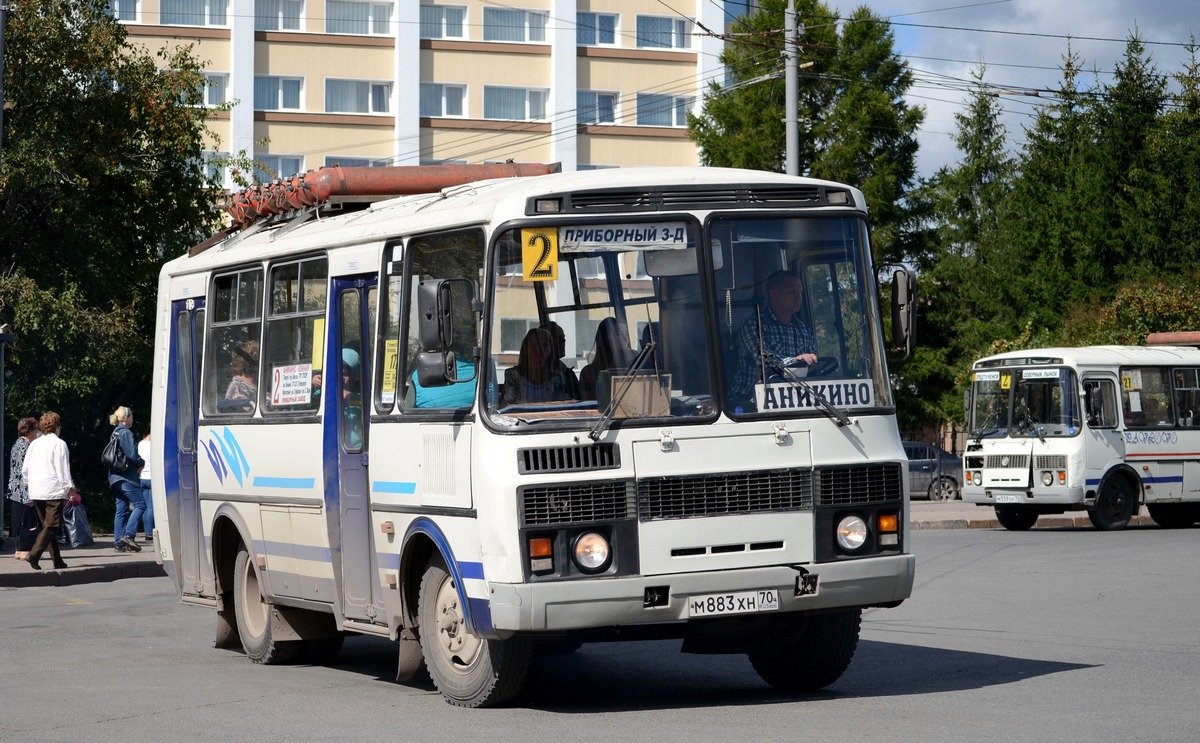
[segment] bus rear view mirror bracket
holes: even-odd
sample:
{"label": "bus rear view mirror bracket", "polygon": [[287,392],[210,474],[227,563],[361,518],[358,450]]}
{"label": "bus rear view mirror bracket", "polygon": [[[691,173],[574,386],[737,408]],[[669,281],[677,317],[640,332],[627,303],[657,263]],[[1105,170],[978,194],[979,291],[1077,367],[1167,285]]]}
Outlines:
{"label": "bus rear view mirror bracket", "polygon": [[466,302],[470,311],[477,314],[482,310],[476,298],[475,286],[469,279],[428,279],[420,281],[417,288],[418,333],[423,351],[438,352],[450,347],[454,339],[454,325],[453,321],[455,306],[452,289],[454,284],[462,284],[465,290]]}

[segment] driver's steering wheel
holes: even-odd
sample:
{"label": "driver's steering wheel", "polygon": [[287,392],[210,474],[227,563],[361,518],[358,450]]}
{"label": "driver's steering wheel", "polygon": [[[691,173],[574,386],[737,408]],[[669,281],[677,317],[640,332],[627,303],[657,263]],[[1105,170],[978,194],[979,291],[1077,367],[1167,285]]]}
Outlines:
{"label": "driver's steering wheel", "polygon": [[[807,376],[825,376],[836,371],[839,367],[839,362],[837,358],[831,357],[825,357],[812,364],[807,366]],[[787,368],[804,368],[804,362],[798,362],[793,364],[789,364]]]}

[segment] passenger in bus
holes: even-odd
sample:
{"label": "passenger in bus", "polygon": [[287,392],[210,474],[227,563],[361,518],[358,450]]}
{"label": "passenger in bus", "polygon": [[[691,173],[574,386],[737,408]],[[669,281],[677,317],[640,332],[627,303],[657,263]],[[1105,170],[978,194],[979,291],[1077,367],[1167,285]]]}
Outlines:
{"label": "passenger in bus", "polygon": [[613,372],[625,370],[629,367],[636,355],[631,348],[628,331],[625,325],[612,317],[603,319],[597,329],[592,361],[581,370],[579,380],[583,399],[596,399],[596,389],[601,372],[608,371]]}
{"label": "passenger in bus", "polygon": [[358,450],[363,442],[362,398],[361,393],[360,356],[353,348],[342,348],[341,391],[342,400],[341,407],[344,424],[343,440],[347,450]]}
{"label": "passenger in bus", "polygon": [[567,399],[580,399],[580,384],[575,371],[562,361],[566,354],[566,334],[559,324],[553,321],[547,321],[544,326],[551,335],[554,342],[554,353],[557,360],[554,373],[561,377],[561,383],[567,394]]}
{"label": "passenger in bus", "polygon": [[556,367],[561,363],[555,352],[554,340],[550,333],[542,328],[532,328],[523,340],[516,365],[505,370],[504,377],[504,387],[501,397],[501,407],[525,403],[559,401],[572,399],[563,376],[557,373]]}
{"label": "passenger in bus", "polygon": [[235,345],[231,353],[231,365],[232,377],[224,396],[226,400],[243,400],[248,401],[239,407],[235,405],[230,409],[252,410],[257,399],[257,386],[259,346],[257,341],[251,340],[245,340]]}
{"label": "passenger in bus", "polygon": [[[761,381],[762,358],[760,354],[760,338],[762,351],[770,354],[782,364],[811,366],[818,361],[818,349],[814,332],[800,317],[799,312],[803,304],[803,284],[798,276],[786,271],[778,271],[766,280],[766,301],[761,309],[743,323],[736,336],[737,367],[731,392],[734,402],[746,402],[752,397],[755,384]],[[768,377],[772,371],[767,363]]]}

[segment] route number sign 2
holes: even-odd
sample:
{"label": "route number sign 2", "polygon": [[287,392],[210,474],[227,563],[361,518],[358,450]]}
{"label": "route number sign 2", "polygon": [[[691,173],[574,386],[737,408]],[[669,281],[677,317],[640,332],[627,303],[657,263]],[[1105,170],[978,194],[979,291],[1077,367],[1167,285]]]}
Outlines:
{"label": "route number sign 2", "polygon": [[548,227],[521,229],[522,249],[523,277],[526,281],[552,281],[558,279],[558,228]]}

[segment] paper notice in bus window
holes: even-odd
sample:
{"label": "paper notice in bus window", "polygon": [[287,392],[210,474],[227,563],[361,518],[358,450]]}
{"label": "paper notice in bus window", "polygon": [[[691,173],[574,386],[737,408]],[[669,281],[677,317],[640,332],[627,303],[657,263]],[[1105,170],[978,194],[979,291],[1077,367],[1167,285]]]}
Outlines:
{"label": "paper notice in bus window", "polygon": [[1059,369],[1026,369],[1021,372],[1023,379],[1059,379],[1061,375]]}
{"label": "paper notice in bus window", "polygon": [[282,406],[298,404],[308,404],[311,398],[311,386],[312,364],[294,364],[274,367],[272,371],[271,402],[273,406]]}
{"label": "paper notice in bus window", "polygon": [[322,361],[324,350],[324,327],[325,323],[324,318],[317,318],[313,321],[312,358],[311,365],[313,372],[320,373],[323,367]]}
{"label": "paper notice in bus window", "polygon": [[383,371],[381,390],[381,402],[386,405],[394,404],[397,386],[399,343],[398,339],[389,339],[384,342]]}
{"label": "paper notice in bus window", "polygon": [[975,382],[996,382],[1000,380],[1000,375],[998,371],[983,371],[975,373]]}
{"label": "paper notice in bus window", "polygon": [[1141,370],[1123,370],[1121,373],[1121,379],[1122,389],[1127,390],[1141,390],[1143,387]]}
{"label": "paper notice in bus window", "polygon": [[558,279],[558,229],[553,227],[521,229],[522,248],[523,278],[528,281],[549,281]]}
{"label": "paper notice in bus window", "polygon": [[873,385],[871,381],[863,379],[826,382],[814,382],[810,380],[805,386],[786,382],[755,385],[756,406],[760,412],[774,410],[798,410],[819,409],[819,404],[813,393],[823,396],[829,404],[838,407],[871,407],[875,405]]}

